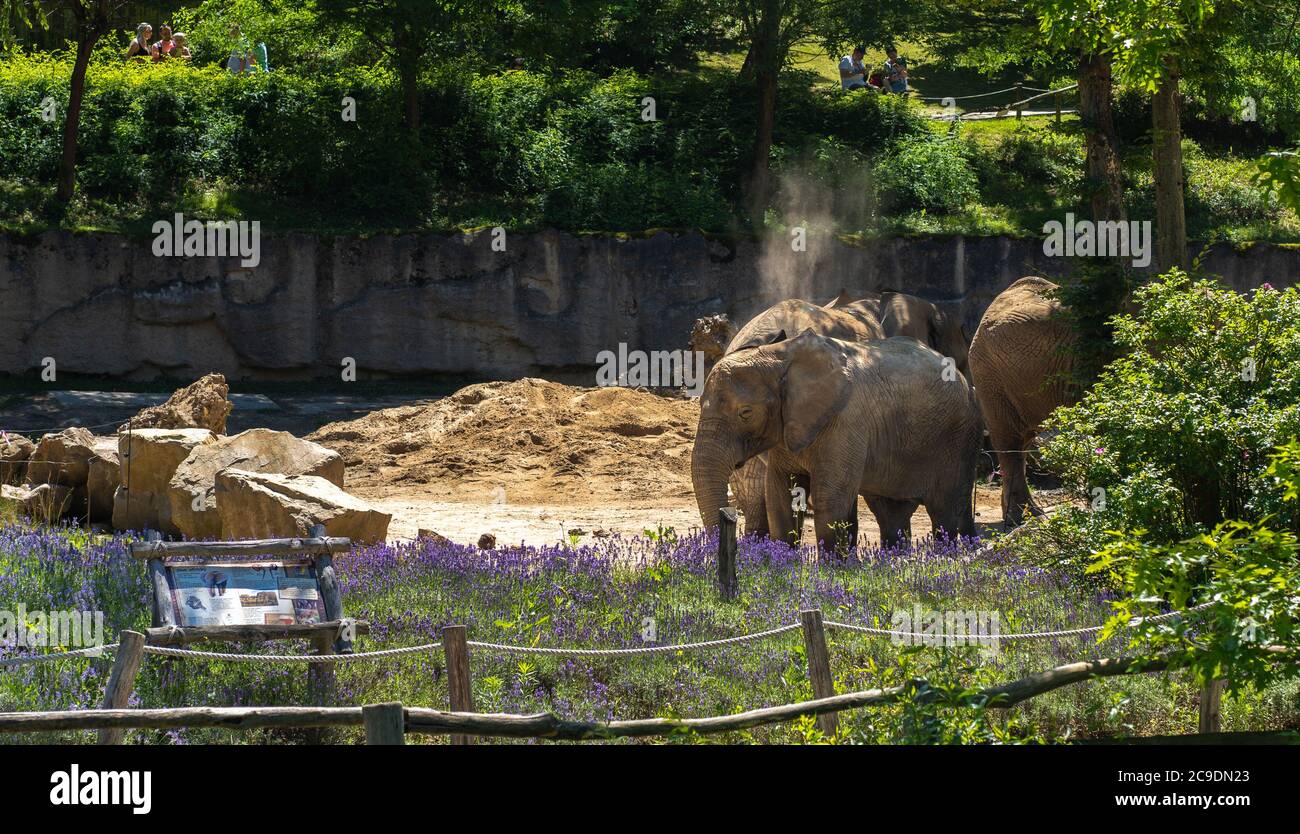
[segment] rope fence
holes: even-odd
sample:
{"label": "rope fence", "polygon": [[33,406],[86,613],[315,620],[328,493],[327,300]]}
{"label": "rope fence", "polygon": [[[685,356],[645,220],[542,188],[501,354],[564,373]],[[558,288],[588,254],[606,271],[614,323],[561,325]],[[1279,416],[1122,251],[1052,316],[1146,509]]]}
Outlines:
{"label": "rope fence", "polygon": [[[799,630],[803,626],[799,621],[755,633],[692,643],[611,649],[523,646],[476,641],[465,641],[469,647],[505,654],[575,657],[631,657],[705,650],[760,641]],[[256,663],[324,663],[353,662],[431,652],[444,648],[443,641],[413,646],[345,654],[279,655],[258,655],[194,650],[155,645],[143,645],[143,653],[169,657]],[[114,653],[122,644],[114,643],[69,651],[27,656],[0,660],[0,669],[63,659]],[[1105,629],[1104,624],[1072,629],[977,636],[971,640],[1045,640],[1096,633]],[[869,635],[908,638],[934,638],[936,634],[885,629],[827,620],[823,623],[827,628]],[[1182,611],[1174,611],[1133,620],[1123,628],[1130,629],[1144,623],[1162,622],[1207,610],[1216,603],[1207,602]]]}

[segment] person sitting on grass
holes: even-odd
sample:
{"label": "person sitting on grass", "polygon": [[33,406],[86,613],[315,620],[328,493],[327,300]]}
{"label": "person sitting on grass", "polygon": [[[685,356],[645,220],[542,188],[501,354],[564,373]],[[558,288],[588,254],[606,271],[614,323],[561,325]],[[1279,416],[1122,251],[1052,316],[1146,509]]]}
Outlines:
{"label": "person sitting on grass", "polygon": [[890,47],[886,50],[887,58],[884,67],[884,73],[889,92],[905,95],[909,91],[907,66],[905,60],[899,57],[896,48]]}
{"label": "person sitting on grass", "polygon": [[151,58],[153,54],[153,49],[148,40],[152,36],[153,28],[148,22],[137,25],[136,35],[131,41],[126,56],[126,60],[137,59],[143,60]]}
{"label": "person sitting on grass", "polygon": [[864,47],[860,45],[855,47],[851,55],[843,56],[839,63],[839,71],[842,88],[846,90],[861,89],[867,86],[864,79],[865,73],[865,68],[862,62],[865,52]]}
{"label": "person sitting on grass", "polygon": [[171,28],[169,24],[163,24],[160,29],[160,33],[161,39],[153,44],[153,61],[158,62],[166,60],[171,57],[176,45]]}

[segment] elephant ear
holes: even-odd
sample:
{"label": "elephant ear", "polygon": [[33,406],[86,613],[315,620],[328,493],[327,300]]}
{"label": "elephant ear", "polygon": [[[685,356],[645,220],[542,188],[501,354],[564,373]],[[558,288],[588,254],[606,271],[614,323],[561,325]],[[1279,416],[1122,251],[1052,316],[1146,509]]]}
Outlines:
{"label": "elephant ear", "polygon": [[800,453],[815,441],[833,418],[847,403],[851,390],[848,357],[842,344],[834,340],[806,331],[788,343],[782,386],[782,412],[784,445],[793,453]]}

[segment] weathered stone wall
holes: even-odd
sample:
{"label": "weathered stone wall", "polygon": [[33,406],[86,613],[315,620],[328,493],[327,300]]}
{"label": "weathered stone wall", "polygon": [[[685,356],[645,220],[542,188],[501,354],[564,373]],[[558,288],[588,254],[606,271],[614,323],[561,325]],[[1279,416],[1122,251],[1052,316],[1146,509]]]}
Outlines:
{"label": "weathered stone wall", "polygon": [[[162,375],[191,378],[216,370],[232,379],[337,376],[343,357],[353,357],[364,374],[458,373],[489,378],[566,374],[592,368],[597,354],[622,342],[646,350],[682,348],[697,317],[722,311],[741,321],[780,297],[799,296],[822,302],[842,290],[899,289],[959,307],[971,332],[993,295],[1025,274],[1059,275],[1067,263],[1044,256],[1039,240],[948,236],[899,238],[857,244],[813,236],[804,252],[792,252],[789,240],[719,240],[692,233],[659,233],[641,237],[581,237],[549,231],[508,236],[505,252],[493,251],[491,233],[324,238],[296,234],[262,239],[260,264],[246,269],[234,258],[158,258],[152,254],[150,238],[52,232],[34,236],[0,236],[0,374],[28,374],[39,370],[43,357],[55,357],[60,372],[142,377]],[[1239,250],[1219,245],[1203,260],[1206,269],[1242,291],[1268,281],[1281,288],[1300,276],[1300,248],[1260,245]]]}

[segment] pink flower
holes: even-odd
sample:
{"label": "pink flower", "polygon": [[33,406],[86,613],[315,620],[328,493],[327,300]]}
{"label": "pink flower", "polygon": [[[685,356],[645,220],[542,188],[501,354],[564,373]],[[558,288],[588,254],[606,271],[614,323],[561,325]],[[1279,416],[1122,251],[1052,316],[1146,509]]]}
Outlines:
{"label": "pink flower", "polygon": [[1094,450],[1096,455],[1103,455],[1106,451],[1104,447],[1098,447]]}
{"label": "pink flower", "polygon": [[1261,289],[1270,290],[1274,289],[1273,288],[1270,282],[1266,282],[1261,285]]}

